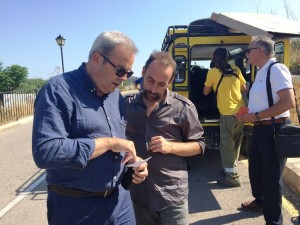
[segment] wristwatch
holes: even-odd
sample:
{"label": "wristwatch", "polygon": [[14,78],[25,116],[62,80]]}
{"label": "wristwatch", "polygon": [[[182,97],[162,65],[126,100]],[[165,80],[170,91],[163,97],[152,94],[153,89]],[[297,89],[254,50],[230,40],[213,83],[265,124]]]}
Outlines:
{"label": "wristwatch", "polygon": [[260,113],[256,112],[255,112],[254,116],[255,114],[255,119],[256,121],[260,121],[261,120],[258,114]]}

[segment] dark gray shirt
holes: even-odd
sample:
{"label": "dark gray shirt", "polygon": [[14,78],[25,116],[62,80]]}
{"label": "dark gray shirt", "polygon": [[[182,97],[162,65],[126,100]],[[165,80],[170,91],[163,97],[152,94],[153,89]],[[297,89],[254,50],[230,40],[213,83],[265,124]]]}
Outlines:
{"label": "dark gray shirt", "polygon": [[147,144],[153,136],[163,136],[166,140],[174,142],[190,142],[195,141],[204,149],[203,129],[198,118],[197,110],[190,100],[174,92],[168,90],[166,99],[160,103],[158,107],[153,110],[149,117],[146,116],[147,107],[143,102],[140,94],[128,99],[126,106],[127,123],[126,130],[127,137],[135,143],[137,155],[143,158],[152,157],[148,162],[148,167],[149,175],[145,181],[138,185],[134,185],[130,192],[133,200],[155,211],[160,210],[170,205],[179,203],[187,199],[188,193],[188,176],[185,157],[179,156],[172,154],[153,153],[147,150]]}

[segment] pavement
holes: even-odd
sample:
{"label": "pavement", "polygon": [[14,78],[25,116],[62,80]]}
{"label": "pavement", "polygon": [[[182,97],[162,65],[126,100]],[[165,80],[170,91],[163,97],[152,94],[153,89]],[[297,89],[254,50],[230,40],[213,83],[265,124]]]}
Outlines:
{"label": "pavement", "polygon": [[[291,189],[298,195],[300,195],[300,158],[288,158],[287,161],[286,166],[284,170],[283,177],[285,184]],[[30,122],[33,120],[33,116],[29,116],[29,117],[24,118],[17,121],[5,124],[0,126],[0,131],[6,129],[11,128],[15,126],[21,125],[24,123]]]}

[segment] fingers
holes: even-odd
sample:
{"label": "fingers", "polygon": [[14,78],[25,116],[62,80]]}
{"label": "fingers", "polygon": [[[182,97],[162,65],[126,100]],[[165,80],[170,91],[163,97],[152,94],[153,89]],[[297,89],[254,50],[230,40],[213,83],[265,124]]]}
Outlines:
{"label": "fingers", "polygon": [[133,175],[132,174],[133,178],[133,183],[138,184],[144,181],[148,175],[148,171],[147,168],[148,164],[146,162],[144,163],[138,167],[134,168],[134,172],[135,171]]}
{"label": "fingers", "polygon": [[165,154],[173,153],[172,152],[172,145],[173,143],[165,139],[164,137],[160,136],[154,136],[156,137],[152,137],[150,142],[149,145],[149,150],[150,150],[155,153],[159,152]]}
{"label": "fingers", "polygon": [[134,161],[134,157],[131,155],[126,153],[124,159],[123,157],[122,163],[125,164],[129,161],[133,159]]}
{"label": "fingers", "polygon": [[130,160],[134,162],[137,161],[135,145],[134,144],[132,141],[130,141],[123,139],[118,139],[117,143],[114,148],[115,149],[111,149],[115,152],[120,152],[124,151],[126,152],[124,157],[122,161],[122,163],[126,163]]}
{"label": "fingers", "polygon": [[149,143],[149,150],[154,151],[152,152],[157,152],[161,151],[161,150],[163,146],[163,142],[164,140],[162,136],[155,136],[153,137],[152,137]]}
{"label": "fingers", "polygon": [[143,182],[146,178],[146,176],[141,177],[134,174],[132,175],[133,179],[132,182],[136,184],[139,184]]}

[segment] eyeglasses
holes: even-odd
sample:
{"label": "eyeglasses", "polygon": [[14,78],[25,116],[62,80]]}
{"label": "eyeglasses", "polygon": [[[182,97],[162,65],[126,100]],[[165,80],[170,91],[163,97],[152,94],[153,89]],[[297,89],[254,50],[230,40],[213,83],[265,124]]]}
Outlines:
{"label": "eyeglasses", "polygon": [[109,64],[115,68],[116,72],[116,76],[121,77],[122,77],[126,74],[127,74],[127,78],[131,77],[132,76],[134,72],[131,70],[126,70],[126,69],[122,67],[118,67],[113,63],[104,55],[100,52],[99,53]]}
{"label": "eyeglasses", "polygon": [[257,49],[261,49],[257,47],[252,47],[254,48],[248,48],[244,51],[245,53],[246,55],[246,53],[248,54],[252,51],[250,50]]}

